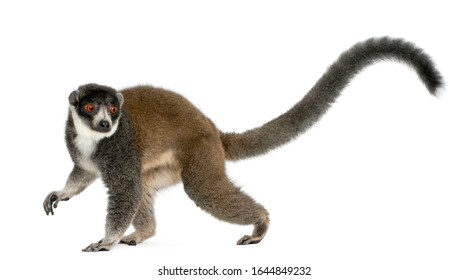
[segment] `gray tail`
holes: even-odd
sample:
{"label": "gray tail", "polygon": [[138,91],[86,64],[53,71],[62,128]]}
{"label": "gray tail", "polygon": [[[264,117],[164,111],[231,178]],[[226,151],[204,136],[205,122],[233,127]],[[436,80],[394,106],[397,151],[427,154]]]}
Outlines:
{"label": "gray tail", "polygon": [[443,86],[443,79],[429,56],[421,49],[409,42],[399,39],[385,37],[381,38],[372,38],[355,45],[343,53],[328,69],[308,93],[301,100],[285,113],[261,126],[241,133],[221,133],[221,139],[225,150],[226,158],[230,160],[238,160],[255,156],[261,155],[290,141],[305,131],[320,119],[350,81],[360,70],[377,61],[386,60],[394,60],[408,64],[415,70],[426,87],[432,95],[437,95],[437,91]]}

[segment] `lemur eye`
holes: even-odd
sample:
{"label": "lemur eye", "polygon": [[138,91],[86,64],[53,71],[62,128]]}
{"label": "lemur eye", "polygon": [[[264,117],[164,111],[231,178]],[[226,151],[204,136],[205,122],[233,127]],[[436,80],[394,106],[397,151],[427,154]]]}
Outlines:
{"label": "lemur eye", "polygon": [[96,107],[92,104],[88,104],[85,106],[85,110],[90,113],[94,112],[96,109]]}
{"label": "lemur eye", "polygon": [[118,108],[117,107],[112,105],[112,106],[109,107],[109,111],[113,114],[116,114],[118,112]]}

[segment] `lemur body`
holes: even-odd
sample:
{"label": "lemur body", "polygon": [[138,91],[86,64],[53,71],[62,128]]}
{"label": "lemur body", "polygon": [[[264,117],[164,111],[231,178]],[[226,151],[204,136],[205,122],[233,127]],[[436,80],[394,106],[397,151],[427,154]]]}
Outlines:
{"label": "lemur body", "polygon": [[[43,203],[47,214],[52,213],[59,201],[67,200],[82,191],[100,176],[109,190],[109,198],[105,237],[100,242],[89,245],[83,251],[95,251],[108,250],[117,242],[135,245],[154,235],[156,226],[153,204],[155,192],[159,189],[182,182],[187,195],[201,208],[220,220],[243,225],[254,225],[253,233],[238,240],[239,245],[259,243],[266,234],[269,223],[268,213],[265,208],[235,186],[225,174],[225,160],[238,160],[263,154],[290,141],[317,122],[339,95],[342,90],[361,69],[377,60],[393,59],[410,64],[433,95],[442,84],[442,79],[429,57],[420,49],[409,43],[399,39],[379,38],[365,41],[356,45],[341,55],[303,99],[285,113],[262,126],[242,133],[223,133],[203,114],[182,96],[166,90],[149,86],[141,86],[125,89],[119,92],[109,87],[93,84],[83,85],[69,96],[70,110],[66,128],[66,142],[75,165],[63,190],[51,192]],[[128,236],[123,236],[131,223],[136,230]]]}

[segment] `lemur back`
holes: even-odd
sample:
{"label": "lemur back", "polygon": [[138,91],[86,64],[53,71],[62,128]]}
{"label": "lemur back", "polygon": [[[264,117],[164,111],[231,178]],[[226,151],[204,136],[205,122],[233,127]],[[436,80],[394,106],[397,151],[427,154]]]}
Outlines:
{"label": "lemur back", "polygon": [[[252,234],[243,236],[236,244],[242,245],[259,243],[267,232],[270,219],[266,209],[232,183],[226,174],[225,160],[238,160],[266,153],[290,141],[308,129],[321,118],[349,82],[360,70],[376,61],[390,59],[401,61],[413,67],[432,95],[443,85],[442,78],[428,55],[412,44],[399,39],[383,38],[365,40],[357,44],[345,52],[330,67],[303,99],[282,115],[261,126],[242,133],[226,133],[219,131],[211,121],[182,96],[166,90],[149,86],[139,86],[118,91],[110,87],[94,84],[83,85],[69,95],[70,111],[66,129],[67,146],[75,165],[63,190],[50,192],[43,203],[45,213],[52,214],[60,201],[65,201],[81,192],[100,176],[109,191],[108,212],[106,222],[106,233],[103,239],[86,247],[83,251],[97,251],[108,250],[118,242],[134,246],[156,234],[156,223],[153,204],[155,191],[182,181],[186,193],[198,206],[218,219],[236,224],[254,226]],[[131,223],[136,230],[129,235],[123,236]]]}
{"label": "lemur back", "polygon": [[142,158],[142,165],[144,169],[156,165],[160,165],[159,162],[167,162],[170,157],[167,155],[174,155],[185,152],[182,148],[193,143],[195,139],[207,137],[220,138],[219,133],[213,123],[185,98],[176,93],[166,90],[149,86],[139,86],[130,88],[121,91],[125,101],[123,106],[126,111],[128,111],[137,132],[137,146]]}

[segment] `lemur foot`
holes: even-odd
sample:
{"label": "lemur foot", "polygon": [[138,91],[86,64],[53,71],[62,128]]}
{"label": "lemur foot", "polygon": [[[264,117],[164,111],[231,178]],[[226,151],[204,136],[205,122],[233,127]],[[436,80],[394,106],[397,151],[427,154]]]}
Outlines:
{"label": "lemur foot", "polygon": [[262,239],[263,238],[248,236],[250,235],[245,235],[240,239],[238,240],[237,245],[244,245],[255,244],[259,243]]}
{"label": "lemur foot", "polygon": [[113,244],[103,244],[102,242],[100,243],[93,243],[91,244],[87,247],[81,250],[84,252],[93,252],[104,251],[108,251],[111,249],[112,245]]}
{"label": "lemur foot", "polygon": [[137,244],[138,243],[134,240],[129,239],[127,240],[121,240],[120,243],[129,245],[130,246],[136,246]]}
{"label": "lemur foot", "polygon": [[153,230],[149,231],[136,231],[128,235],[121,238],[120,243],[125,244],[132,246],[134,246],[155,235],[155,231]]}

